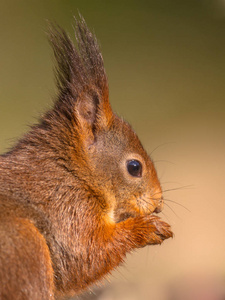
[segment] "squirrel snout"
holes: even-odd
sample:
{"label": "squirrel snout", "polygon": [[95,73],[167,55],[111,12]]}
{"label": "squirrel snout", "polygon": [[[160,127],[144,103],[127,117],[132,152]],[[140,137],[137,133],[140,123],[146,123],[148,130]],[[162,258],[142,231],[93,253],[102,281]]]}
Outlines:
{"label": "squirrel snout", "polygon": [[159,213],[163,210],[164,204],[163,197],[161,197],[161,198],[155,201],[155,204],[156,206],[153,212],[154,213]]}
{"label": "squirrel snout", "polygon": [[160,206],[161,207],[156,207],[154,211],[152,212],[155,213],[160,213],[162,211],[162,207]]}

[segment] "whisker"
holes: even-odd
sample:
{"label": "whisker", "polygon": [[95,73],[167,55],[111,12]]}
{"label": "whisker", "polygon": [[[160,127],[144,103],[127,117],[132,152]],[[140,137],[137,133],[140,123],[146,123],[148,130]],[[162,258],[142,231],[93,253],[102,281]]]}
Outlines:
{"label": "whisker", "polygon": [[188,188],[192,188],[191,187],[193,188],[195,186],[191,185],[185,185],[187,186],[182,186],[177,188],[173,188],[164,190],[161,191],[163,192],[167,192],[177,190]]}
{"label": "whisker", "polygon": [[[180,203],[173,200],[167,198],[163,198],[164,203],[165,201],[173,203],[179,206],[180,206],[186,210],[191,213],[191,211],[186,207]],[[144,199],[142,199],[144,202],[153,206],[153,204],[148,201]],[[152,200],[158,200],[153,198],[152,198]]]}
{"label": "whisker", "polygon": [[186,207],[178,202],[174,201],[170,199],[167,199],[163,198],[164,201],[172,202],[173,203],[177,204],[177,205],[182,207],[186,210],[191,213],[191,211]]}
{"label": "whisker", "polygon": [[168,222],[169,224],[170,222],[168,215],[164,213],[166,212],[163,211],[161,212],[160,212],[165,218]]}
{"label": "whisker", "polygon": [[180,185],[181,187],[181,183],[180,182],[172,181],[168,181],[164,182],[161,182],[161,185],[169,184],[173,184]]}
{"label": "whisker", "polygon": [[176,188],[167,189],[157,192],[156,192],[151,196],[154,197],[156,195],[166,192],[177,190],[184,189],[184,188],[193,187],[193,185],[186,185],[188,186],[183,186]]}
{"label": "whisker", "polygon": [[161,147],[162,147],[169,144],[174,144],[174,142],[169,142],[161,144],[156,147],[150,152],[150,156],[151,156],[153,152],[154,152]]}
{"label": "whisker", "polygon": [[[152,205],[150,206],[154,207],[153,204],[144,199],[141,198],[140,202],[141,201],[142,201],[148,204],[148,205]],[[152,212],[150,209],[150,208],[147,207],[147,211],[148,209],[149,213],[153,213]],[[138,202],[139,210],[140,212],[140,205]]]}
{"label": "whisker", "polygon": [[[194,185],[185,185],[187,186],[182,186],[175,188],[165,189],[161,190],[163,191],[156,192],[151,196],[154,197],[156,195],[161,194],[161,192],[163,193],[166,192],[172,191],[179,190],[187,188],[194,188]],[[168,183],[174,183],[172,182],[165,182]]]}
{"label": "whisker", "polygon": [[174,214],[177,218],[181,219],[170,206],[166,203],[164,203]]}

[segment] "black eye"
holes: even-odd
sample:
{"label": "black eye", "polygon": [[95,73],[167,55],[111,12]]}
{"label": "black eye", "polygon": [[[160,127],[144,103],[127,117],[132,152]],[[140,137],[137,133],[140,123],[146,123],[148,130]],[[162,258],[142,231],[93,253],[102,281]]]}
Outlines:
{"label": "black eye", "polygon": [[130,160],[128,161],[127,162],[127,169],[130,175],[131,175],[135,177],[141,177],[142,175],[142,165],[139,161],[135,160]]}

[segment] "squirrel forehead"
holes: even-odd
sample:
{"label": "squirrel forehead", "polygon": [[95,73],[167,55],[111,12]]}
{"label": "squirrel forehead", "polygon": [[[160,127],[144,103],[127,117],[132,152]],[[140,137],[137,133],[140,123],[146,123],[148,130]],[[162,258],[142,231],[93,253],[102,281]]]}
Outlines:
{"label": "squirrel forehead", "polygon": [[104,131],[98,136],[97,141],[97,145],[98,150],[106,151],[110,154],[114,154],[118,153],[118,155],[130,154],[135,153],[140,155],[144,159],[150,160],[140,141],[138,137],[135,133],[131,127],[129,123],[126,122],[119,117],[115,116],[115,121],[110,125],[110,130]]}

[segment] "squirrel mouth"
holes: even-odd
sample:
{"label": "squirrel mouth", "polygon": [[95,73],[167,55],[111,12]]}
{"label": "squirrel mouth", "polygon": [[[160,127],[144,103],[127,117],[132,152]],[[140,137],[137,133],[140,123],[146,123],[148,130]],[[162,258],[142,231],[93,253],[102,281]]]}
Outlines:
{"label": "squirrel mouth", "polygon": [[140,211],[138,212],[125,212],[120,214],[116,220],[116,224],[117,223],[124,221],[129,218],[133,218],[141,215],[148,215],[157,214],[161,212],[161,208],[160,207],[156,207],[153,211],[144,212],[140,213]]}
{"label": "squirrel mouth", "polygon": [[154,211],[152,212],[157,214],[160,213],[162,211],[161,207],[156,207]]}
{"label": "squirrel mouth", "polygon": [[146,200],[147,196],[145,199],[143,196],[134,201],[133,205],[130,206],[127,210],[127,211],[123,208],[118,208],[114,210],[114,221],[117,223],[124,221],[129,218],[134,218],[140,216],[149,216],[154,214],[158,214],[162,211],[163,207],[163,197],[159,200],[153,199],[155,200],[151,199]]}

